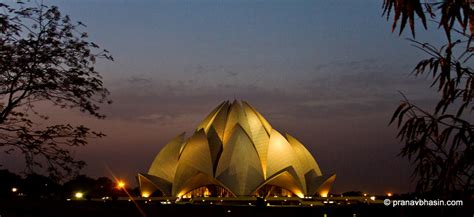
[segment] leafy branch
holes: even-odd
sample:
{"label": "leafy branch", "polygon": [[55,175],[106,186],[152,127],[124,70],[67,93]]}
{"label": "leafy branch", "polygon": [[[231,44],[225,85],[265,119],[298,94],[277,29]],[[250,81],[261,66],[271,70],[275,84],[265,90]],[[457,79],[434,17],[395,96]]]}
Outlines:
{"label": "leafy branch", "polygon": [[43,127],[30,116],[45,122],[49,117],[36,111],[34,107],[37,102],[47,102],[59,108],[77,109],[98,118],[106,117],[98,111],[101,104],[110,103],[108,90],[104,87],[101,75],[94,68],[97,59],[114,60],[106,49],[101,50],[97,44],[88,40],[88,34],[80,29],[86,26],[80,22],[73,23],[68,15],[62,15],[57,6],[46,6],[42,2],[28,7],[24,2],[19,2],[16,6],[12,7],[4,3],[0,3],[0,148],[4,148],[6,153],[20,151],[24,156],[28,172],[37,167],[46,167],[49,173],[60,178],[65,175],[71,174],[84,166],[84,162],[75,160],[69,147],[82,146],[86,144],[88,138],[99,138],[105,135],[99,132],[95,132],[84,126],[73,126],[67,123]]}

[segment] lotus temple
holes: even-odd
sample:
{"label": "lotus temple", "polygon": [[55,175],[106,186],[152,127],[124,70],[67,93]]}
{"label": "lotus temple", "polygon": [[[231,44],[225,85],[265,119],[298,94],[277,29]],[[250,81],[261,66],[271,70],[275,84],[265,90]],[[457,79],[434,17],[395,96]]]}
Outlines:
{"label": "lotus temple", "polygon": [[139,173],[137,177],[142,197],[160,196],[184,198],[197,197],[240,197],[245,196],[270,197],[297,197],[318,196],[323,197],[327,196],[337,175],[324,175],[313,156],[300,141],[288,134],[282,134],[272,127],[268,121],[257,111],[245,101],[225,101],[219,105],[200,123],[191,137],[185,138],[184,133],[173,139],[161,149],[152,163],[147,173]]}

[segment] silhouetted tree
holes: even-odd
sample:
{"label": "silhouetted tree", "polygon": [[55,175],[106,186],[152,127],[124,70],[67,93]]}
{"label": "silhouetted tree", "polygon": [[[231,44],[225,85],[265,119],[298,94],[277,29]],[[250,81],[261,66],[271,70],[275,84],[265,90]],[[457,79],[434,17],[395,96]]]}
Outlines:
{"label": "silhouetted tree", "polygon": [[92,131],[84,126],[74,126],[68,123],[47,126],[39,120],[46,121],[48,117],[37,112],[34,105],[39,102],[46,102],[60,108],[67,108],[78,109],[83,112],[88,113],[98,118],[105,117],[98,112],[100,104],[107,102],[108,91],[103,86],[102,79],[94,67],[97,58],[113,59],[106,50],[100,51],[95,43],[88,41],[88,34],[79,30],[84,25],[80,22],[74,23],[69,16],[61,14],[57,7],[44,5],[37,2],[25,4],[21,2],[11,6],[0,2],[0,146],[7,154],[17,150],[24,155],[28,172],[38,167],[46,168],[50,175],[60,178],[78,170],[85,164],[73,158],[68,147],[86,145],[86,138],[97,137],[103,137],[102,133]]}
{"label": "silhouetted tree", "polygon": [[474,74],[471,59],[474,49],[471,44],[474,34],[474,3],[470,0],[452,0],[434,1],[412,0],[384,0],[383,11],[388,20],[393,10],[393,21],[392,32],[400,22],[400,34],[402,33],[408,20],[413,37],[415,39],[415,16],[417,16],[425,28],[427,28],[427,16],[436,23],[446,37],[446,44],[440,47],[410,39],[414,46],[428,54],[428,58],[420,61],[412,71],[415,76],[426,74],[431,75],[433,79],[432,85],[440,95],[438,102],[432,109],[421,108],[410,101],[405,97],[394,113],[390,123],[396,123],[399,129],[398,137],[406,144],[401,151],[400,155],[409,159],[414,163],[415,167],[413,175],[417,182],[416,191],[424,193],[430,192],[437,195],[452,196],[456,191],[471,195],[473,190],[474,134],[473,118]]}
{"label": "silhouetted tree", "polygon": [[76,191],[77,192],[81,192],[83,193],[85,197],[89,197],[94,188],[95,184],[96,184],[96,180],[92,178],[85,175],[77,175],[75,178],[64,183],[63,188],[63,192],[65,195],[65,197],[73,197]]}
{"label": "silhouetted tree", "polygon": [[97,178],[90,194],[93,198],[99,198],[108,197],[112,198],[112,197],[116,196],[120,189],[117,189],[116,185],[118,185],[110,179],[106,177],[100,177],[98,178]]}
{"label": "silhouetted tree", "polygon": [[29,198],[44,199],[56,199],[60,197],[61,191],[61,185],[54,180],[49,177],[38,174],[33,173],[29,174],[24,178],[21,189],[24,194]]}

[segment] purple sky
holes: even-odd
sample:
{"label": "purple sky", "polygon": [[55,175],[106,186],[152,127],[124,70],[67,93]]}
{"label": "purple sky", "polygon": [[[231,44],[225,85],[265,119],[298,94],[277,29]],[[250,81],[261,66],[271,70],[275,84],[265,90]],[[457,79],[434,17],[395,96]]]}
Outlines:
{"label": "purple sky", "polygon": [[[330,1],[278,0],[126,1],[110,0],[58,1],[44,3],[58,5],[63,12],[87,24],[86,30],[94,41],[110,51],[116,60],[112,62],[99,61],[97,68],[104,76],[104,82],[111,92],[114,103],[102,110],[109,118],[99,121],[75,111],[59,111],[47,105],[41,106],[46,113],[52,115],[52,121],[82,123],[107,134],[107,138],[91,141],[87,147],[74,150],[77,157],[88,162],[85,173],[95,177],[108,175],[107,166],[119,177],[133,183],[136,172],[146,172],[154,157],[167,141],[184,131],[189,135],[203,118],[223,100],[242,99],[248,101],[280,132],[287,132],[299,139],[315,157],[324,173],[338,173],[333,191],[340,192],[352,190],[381,193],[388,191],[403,192],[410,190],[410,168],[407,160],[396,156],[402,145],[395,139],[396,128],[386,126],[401,97],[397,91],[401,90],[412,100],[422,105],[429,105],[433,98],[432,90],[428,90],[429,79],[411,77],[409,73],[423,54],[403,39],[410,34],[399,36],[390,32],[391,24],[381,17],[381,1]],[[22,166],[17,156],[2,156],[0,164],[17,171]],[[438,43],[442,39],[420,29],[417,34],[419,40]]]}

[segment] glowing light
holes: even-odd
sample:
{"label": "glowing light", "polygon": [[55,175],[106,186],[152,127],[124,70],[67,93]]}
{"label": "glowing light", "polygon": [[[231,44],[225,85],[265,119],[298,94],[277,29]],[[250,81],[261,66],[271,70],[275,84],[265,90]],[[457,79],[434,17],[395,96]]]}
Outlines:
{"label": "glowing light", "polygon": [[325,192],[321,192],[320,196],[321,194],[321,197],[328,197],[328,193],[330,192],[327,191],[323,191]]}
{"label": "glowing light", "polygon": [[387,196],[390,197],[392,196],[392,193],[387,193]]}
{"label": "glowing light", "polygon": [[204,197],[208,197],[212,194],[211,193],[208,188],[205,188]]}
{"label": "glowing light", "polygon": [[150,196],[150,193],[146,192],[142,192],[142,197],[147,198]]}
{"label": "glowing light", "polygon": [[76,192],[74,196],[75,196],[75,198],[79,199],[83,198],[83,193],[81,192]]}
{"label": "glowing light", "polygon": [[[294,194],[300,198],[305,198],[305,196],[302,192],[295,189],[294,191],[293,189]],[[289,194],[288,193],[288,197],[291,197],[293,195]]]}
{"label": "glowing light", "polygon": [[120,189],[125,187],[125,182],[121,181],[118,181],[117,184],[117,188],[119,188]]}
{"label": "glowing light", "polygon": [[362,194],[364,195],[365,198],[367,195],[367,193]]}
{"label": "glowing light", "polygon": [[18,190],[18,189],[14,187],[10,190],[13,192],[17,192]]}
{"label": "glowing light", "polygon": [[373,201],[375,201],[376,198],[374,197],[376,196],[372,196],[369,198]]}

